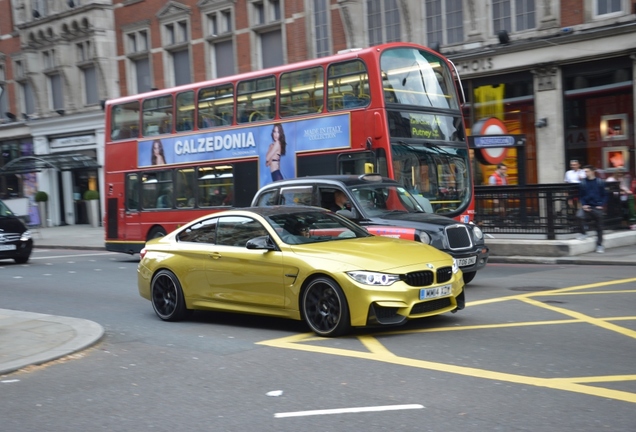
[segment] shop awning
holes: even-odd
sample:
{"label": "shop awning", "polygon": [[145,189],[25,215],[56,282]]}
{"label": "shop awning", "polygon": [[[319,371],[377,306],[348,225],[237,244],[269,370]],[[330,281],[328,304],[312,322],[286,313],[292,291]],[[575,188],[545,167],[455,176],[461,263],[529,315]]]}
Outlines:
{"label": "shop awning", "polygon": [[12,160],[1,168],[0,166],[0,175],[17,174],[21,174],[39,172],[45,169],[54,169],[60,171],[67,171],[83,169],[95,169],[101,167],[94,158],[83,154],[48,154],[50,155],[25,156]]}

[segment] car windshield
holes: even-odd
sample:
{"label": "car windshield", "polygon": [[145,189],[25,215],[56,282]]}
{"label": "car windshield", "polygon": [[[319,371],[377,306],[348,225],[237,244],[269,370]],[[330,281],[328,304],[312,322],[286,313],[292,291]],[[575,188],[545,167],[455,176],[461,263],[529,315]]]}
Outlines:
{"label": "car windshield", "polygon": [[0,217],[9,217],[13,216],[13,212],[1,201],[0,202]]}
{"label": "car windshield", "polygon": [[403,187],[396,185],[378,184],[380,185],[369,185],[357,186],[350,188],[351,193],[356,199],[367,217],[374,217],[389,212],[425,212],[428,205],[423,198],[421,203]]}
{"label": "car windshield", "polygon": [[290,244],[305,244],[323,242],[344,240],[352,238],[359,238],[371,236],[365,229],[356,225],[344,218],[329,212],[317,211],[310,211],[284,213],[270,216],[267,219],[273,228],[279,235],[283,242]]}

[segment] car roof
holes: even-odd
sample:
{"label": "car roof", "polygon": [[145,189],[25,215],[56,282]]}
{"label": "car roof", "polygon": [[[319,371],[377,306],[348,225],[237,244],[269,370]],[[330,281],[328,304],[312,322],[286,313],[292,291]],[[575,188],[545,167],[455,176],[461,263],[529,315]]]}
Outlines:
{"label": "car roof", "polygon": [[272,183],[264,187],[264,189],[275,187],[294,185],[311,184],[319,182],[339,184],[342,184],[347,187],[372,184],[387,184],[399,185],[399,183],[394,180],[382,176],[378,174],[365,174],[361,175],[333,175],[311,176],[302,177],[291,179],[280,180]]}

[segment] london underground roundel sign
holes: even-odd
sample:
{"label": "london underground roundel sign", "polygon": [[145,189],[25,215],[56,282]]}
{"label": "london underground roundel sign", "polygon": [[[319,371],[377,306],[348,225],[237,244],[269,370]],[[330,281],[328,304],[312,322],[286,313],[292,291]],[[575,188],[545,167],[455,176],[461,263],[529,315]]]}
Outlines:
{"label": "london underground roundel sign", "polygon": [[[503,122],[497,118],[491,117],[492,118],[482,119],[475,123],[472,129],[472,135],[504,135],[508,134],[507,128]],[[495,165],[504,161],[508,155],[508,149],[505,147],[488,147],[479,149],[484,159],[489,163]]]}

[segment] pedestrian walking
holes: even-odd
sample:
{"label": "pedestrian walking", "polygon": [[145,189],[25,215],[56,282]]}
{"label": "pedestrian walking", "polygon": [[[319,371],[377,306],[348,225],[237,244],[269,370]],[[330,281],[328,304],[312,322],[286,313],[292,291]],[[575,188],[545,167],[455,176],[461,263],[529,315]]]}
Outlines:
{"label": "pedestrian walking", "polygon": [[586,177],[580,182],[579,191],[579,196],[581,207],[577,213],[579,220],[579,226],[581,234],[578,238],[582,240],[586,238],[586,224],[590,222],[594,222],[597,233],[597,245],[595,251],[598,253],[604,253],[603,238],[603,210],[607,200],[607,196],[605,188],[605,182],[596,176],[596,170],[594,166],[590,165],[586,165],[584,169]]}

